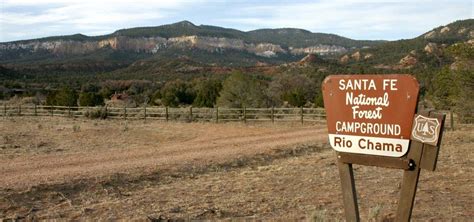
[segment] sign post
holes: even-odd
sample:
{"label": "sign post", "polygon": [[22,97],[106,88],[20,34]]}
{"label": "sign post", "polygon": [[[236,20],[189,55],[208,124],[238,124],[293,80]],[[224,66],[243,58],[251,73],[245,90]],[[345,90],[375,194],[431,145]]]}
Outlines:
{"label": "sign post", "polygon": [[326,78],[323,83],[323,95],[327,118],[329,142],[332,148],[337,151],[338,165],[341,181],[345,211],[347,221],[359,221],[359,215],[352,164],[357,164],[392,168],[404,170],[402,188],[397,215],[397,221],[408,221],[410,217],[421,167],[431,170],[435,169],[445,116],[427,112],[415,116],[418,99],[419,85],[415,78],[409,75],[398,74],[396,75],[333,75]]}

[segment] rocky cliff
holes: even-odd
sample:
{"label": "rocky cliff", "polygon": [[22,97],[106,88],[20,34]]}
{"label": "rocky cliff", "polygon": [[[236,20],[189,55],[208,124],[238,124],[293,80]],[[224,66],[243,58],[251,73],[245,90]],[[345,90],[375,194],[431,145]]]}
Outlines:
{"label": "rocky cliff", "polygon": [[[0,43],[0,66],[21,70],[34,70],[39,73],[60,72],[91,70],[87,73],[93,73],[124,68],[130,66],[134,68],[132,74],[137,72],[133,64],[151,64],[160,67],[162,63],[169,63],[172,68],[175,60],[186,57],[202,66],[227,67],[274,65],[279,65],[295,63],[300,64],[320,64],[319,59],[333,62],[339,60],[337,65],[358,67],[367,66],[376,68],[393,69],[422,67],[427,64],[441,64],[443,59],[443,50],[453,44],[472,40],[474,36],[474,19],[467,19],[436,28],[416,38],[393,41],[375,41],[355,40],[332,34],[314,33],[306,30],[289,28],[275,29],[262,29],[245,32],[221,27],[201,25],[197,26],[187,21],[154,27],[143,27],[119,30],[108,35],[90,37],[82,35],[60,36],[29,40]],[[302,61],[308,61],[317,57],[319,62],[297,62],[307,55],[312,55]]]}
{"label": "rocky cliff", "polygon": [[264,57],[273,57],[279,54],[304,55],[309,54],[318,54],[322,55],[346,53],[347,49],[345,47],[332,45],[317,45],[308,47],[300,48],[289,47],[285,49],[282,45],[267,43],[248,43],[241,39],[217,37],[210,37],[193,35],[179,37],[165,38],[157,36],[153,37],[140,37],[134,38],[123,36],[110,37],[100,40],[77,41],[73,40],[61,40],[45,41],[37,40],[16,42],[4,43],[0,43],[0,56],[10,51],[20,50],[32,53],[40,51],[46,51],[55,55],[73,55],[89,53],[104,48],[110,48],[114,50],[120,50],[136,52],[141,52],[154,54],[161,50],[165,50],[170,48],[191,49],[199,49],[211,52],[221,52],[224,50],[234,50],[243,51]]}

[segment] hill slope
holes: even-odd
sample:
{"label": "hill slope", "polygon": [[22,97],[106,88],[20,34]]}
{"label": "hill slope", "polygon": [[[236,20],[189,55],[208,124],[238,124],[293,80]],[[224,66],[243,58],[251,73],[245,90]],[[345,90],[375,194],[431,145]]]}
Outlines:
{"label": "hill slope", "polygon": [[379,72],[390,72],[403,69],[438,67],[454,62],[454,59],[444,55],[444,50],[454,43],[474,41],[474,19],[468,19],[435,28],[416,38],[394,41],[365,41],[355,40],[331,34],[313,33],[305,30],[288,28],[280,29],[263,29],[246,32],[233,29],[204,25],[197,26],[187,21],[162,26],[125,29],[107,35],[91,37],[79,34],[67,36],[59,36],[28,40],[0,43],[0,65],[7,70],[14,70],[18,75],[0,75],[8,79],[16,79],[11,76],[38,75],[70,76],[71,74],[91,76],[100,73],[106,73],[104,78],[118,77],[126,79],[156,77],[165,73],[170,76],[177,72],[190,74],[202,72],[219,73],[229,67],[288,66],[293,69],[298,69],[297,62],[309,54],[317,54],[319,59],[327,61],[331,65],[321,68],[321,63],[306,63],[305,68],[309,65],[328,72],[360,72],[364,71]]}
{"label": "hill slope", "polygon": [[[224,61],[228,60],[233,61],[243,60],[251,55],[256,57],[252,59],[250,63],[258,62],[259,58],[271,58],[276,63],[295,61],[308,53],[315,53],[325,55],[345,53],[349,48],[376,45],[381,42],[375,41],[358,41],[331,34],[312,33],[305,30],[293,29],[258,30],[247,32],[237,30],[205,25],[197,26],[187,21],[155,27],[144,27],[119,30],[111,34],[107,35],[90,37],[79,34],[67,36],[60,36],[37,39],[0,43],[0,64],[43,64],[71,62],[79,63],[91,60],[97,61],[101,60],[107,63],[125,63],[130,64],[142,58],[151,57],[156,54],[172,54],[176,52],[199,50],[227,57]],[[118,53],[116,52],[126,52],[126,55]],[[227,56],[228,51],[233,52]]]}
{"label": "hill slope", "polygon": [[439,67],[448,63],[452,62],[451,58],[446,58],[444,54],[445,49],[454,44],[464,42],[473,41],[474,37],[474,19],[468,19],[454,22],[447,25],[438,27],[421,35],[416,38],[385,42],[371,48],[359,49],[354,50],[341,57],[341,62],[349,64],[362,64],[388,69],[412,68],[418,66],[432,67],[434,66]]}

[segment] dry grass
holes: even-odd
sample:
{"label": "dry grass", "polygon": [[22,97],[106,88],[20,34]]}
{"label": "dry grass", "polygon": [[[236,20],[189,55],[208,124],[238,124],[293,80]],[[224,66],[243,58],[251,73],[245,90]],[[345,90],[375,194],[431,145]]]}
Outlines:
{"label": "dry grass", "polygon": [[[30,119],[19,119],[14,122],[7,120],[2,122],[3,149],[0,149],[2,161],[0,171],[5,172],[5,160],[39,160],[49,157],[80,156],[88,158],[100,154],[139,152],[150,150],[172,157],[180,154],[169,152],[168,147],[184,151],[186,157],[177,158],[173,164],[157,165],[149,169],[139,164],[138,170],[130,170],[124,173],[96,168],[107,173],[96,175],[94,171],[50,181],[45,184],[12,183],[0,191],[0,217],[35,219],[130,219],[226,219],[233,218],[275,220],[342,220],[343,213],[338,174],[333,151],[324,144],[325,136],[320,126],[305,126],[265,125],[247,126],[239,124],[194,124],[153,122],[155,123],[127,122],[128,130],[123,131],[124,123],[117,121],[94,121],[55,119],[40,122]],[[414,221],[439,220],[470,221],[474,215],[472,148],[474,144],[473,126],[466,127],[445,134],[436,172],[422,171],[413,215]],[[372,167],[356,166],[355,172],[362,219],[376,221],[392,217],[397,204],[402,171]],[[36,148],[33,144],[39,141],[47,144]],[[123,166],[114,163],[112,169],[121,170]],[[136,161],[145,160],[145,164],[151,164],[143,156]],[[22,180],[22,177],[9,177],[10,180]],[[79,168],[87,168],[88,162]],[[74,125],[80,126],[78,130],[73,129]],[[136,167],[136,163],[125,167]],[[92,156],[82,155],[93,152]]]}
{"label": "dry grass", "polygon": [[289,147],[300,144],[323,142],[324,134],[323,126],[316,127],[306,126],[293,127],[287,126],[278,127],[269,125],[257,126],[238,124],[167,123],[157,122],[146,124],[139,122],[76,120],[57,118],[53,119],[47,118],[40,123],[33,119],[25,119],[10,119],[5,121],[1,130],[4,140],[0,165],[3,176],[0,187],[17,189],[42,184],[54,184],[72,180],[106,176],[118,173],[124,173],[133,175],[150,173],[159,170],[175,168],[190,165],[199,166],[225,162],[239,156],[251,156],[283,147]]}
{"label": "dry grass", "polygon": [[179,143],[194,139],[201,140],[211,140],[215,138],[221,138],[245,136],[255,136],[278,132],[286,132],[296,129],[306,128],[310,127],[302,127],[298,124],[287,125],[279,124],[275,126],[270,124],[248,125],[237,123],[214,124],[210,123],[183,123],[155,121],[149,121],[145,123],[141,121],[103,120],[95,120],[41,117],[35,118],[23,117],[17,118],[0,119],[0,131],[1,135],[0,142],[0,155],[12,158],[18,156],[34,154],[47,154],[56,152],[67,153],[88,152],[92,151],[129,149],[133,147],[147,148],[155,147],[159,144]]}

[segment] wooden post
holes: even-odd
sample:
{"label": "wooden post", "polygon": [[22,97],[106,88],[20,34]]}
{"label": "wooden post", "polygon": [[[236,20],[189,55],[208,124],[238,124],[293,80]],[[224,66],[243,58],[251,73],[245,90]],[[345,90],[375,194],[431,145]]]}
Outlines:
{"label": "wooden post", "polygon": [[194,107],[190,106],[189,111],[189,116],[191,123],[193,120],[193,113],[192,108]]}
{"label": "wooden post", "polygon": [[72,107],[68,106],[68,117],[71,117],[71,108]]}
{"label": "wooden post", "polygon": [[360,221],[359,214],[356,191],[354,176],[353,171],[352,164],[344,163],[339,160],[339,154],[337,163],[341,180],[341,184],[343,200],[345,212],[346,221],[351,222],[356,222]]}
{"label": "wooden post", "polygon": [[166,105],[165,110],[166,123],[167,121],[168,123],[169,117],[168,108]]}
{"label": "wooden post", "polygon": [[144,122],[146,122],[146,118],[147,114],[146,103],[144,106]]}
{"label": "wooden post", "polygon": [[21,103],[18,107],[18,116],[21,116]]}
{"label": "wooden post", "polygon": [[430,170],[431,171],[435,171],[439,154],[440,149],[440,145],[442,141],[443,134],[446,115],[445,114],[441,114],[431,113],[430,116],[439,119],[441,123],[440,130],[441,128],[440,133],[438,137],[438,146],[434,146],[429,144],[424,144],[422,157],[419,166],[422,169]]}
{"label": "wooden post", "polygon": [[[410,144],[409,150],[406,158],[412,160],[414,164],[414,168],[411,170],[405,170],[403,176],[401,187],[400,196],[396,216],[396,221],[401,222],[410,221],[411,216],[415,198],[421,168],[420,168],[422,156],[423,152],[424,144],[420,142],[412,140]],[[419,113],[425,116],[430,116],[430,111],[423,111]]]}
{"label": "wooden post", "polygon": [[453,112],[454,111],[450,110],[450,126],[451,130],[452,130],[456,129],[454,127],[454,119]]}
{"label": "wooden post", "polygon": [[8,116],[7,115],[7,107],[5,103],[4,105],[4,117]]}
{"label": "wooden post", "polygon": [[271,111],[271,119],[273,125],[274,122],[274,106],[272,106]]}
{"label": "wooden post", "polygon": [[304,113],[303,106],[301,106],[301,111],[300,109],[301,115],[300,119],[301,117],[301,123],[303,126],[304,122]]}
{"label": "wooden post", "polygon": [[219,109],[217,105],[215,109],[216,114],[215,119],[216,119],[216,123],[220,122],[219,121]]}
{"label": "wooden post", "polygon": [[401,187],[400,196],[396,217],[396,221],[401,222],[410,221],[411,216],[414,203],[415,196],[421,168],[420,167],[420,162],[423,151],[423,144],[416,141],[412,141],[409,149],[408,158],[414,160],[415,168],[412,170],[405,170],[403,176]]}
{"label": "wooden post", "polygon": [[126,121],[127,117],[127,110],[125,105],[124,110],[124,118]]}
{"label": "wooden post", "polygon": [[246,108],[244,105],[243,110],[243,120],[245,124],[246,122]]}
{"label": "wooden post", "polygon": [[106,104],[105,106],[105,118],[109,117],[108,116],[108,108]]}
{"label": "wooden post", "polygon": [[54,106],[52,105],[50,106],[51,112],[51,116],[54,116]]}
{"label": "wooden post", "polygon": [[37,116],[37,106],[38,105],[34,104],[34,116]]}

